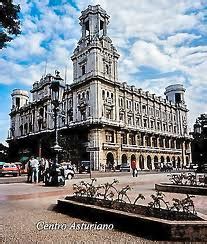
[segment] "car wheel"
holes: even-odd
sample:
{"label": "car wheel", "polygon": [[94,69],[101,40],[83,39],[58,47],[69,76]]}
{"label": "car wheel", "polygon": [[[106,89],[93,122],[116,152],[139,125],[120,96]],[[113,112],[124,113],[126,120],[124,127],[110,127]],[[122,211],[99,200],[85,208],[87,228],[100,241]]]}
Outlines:
{"label": "car wheel", "polygon": [[72,175],[70,174],[68,174],[67,177],[67,179],[71,180],[72,179]]}
{"label": "car wheel", "polygon": [[17,177],[17,174],[13,174],[14,177]]}

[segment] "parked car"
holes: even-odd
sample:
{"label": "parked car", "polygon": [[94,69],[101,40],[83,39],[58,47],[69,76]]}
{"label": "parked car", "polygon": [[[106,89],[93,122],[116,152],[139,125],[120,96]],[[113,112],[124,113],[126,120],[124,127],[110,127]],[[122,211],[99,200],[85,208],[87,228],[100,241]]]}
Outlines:
{"label": "parked car", "polygon": [[160,170],[162,172],[169,172],[167,171],[171,172],[169,171],[173,170],[173,166],[171,162],[168,162],[164,164],[161,163],[162,167],[161,165]]}
{"label": "parked car", "polygon": [[167,171],[169,171],[173,170],[173,164],[170,162],[169,161],[166,165],[167,169]]}
{"label": "parked car", "polygon": [[2,169],[4,164],[6,163],[4,162],[0,162],[0,172],[1,170]]}
{"label": "parked car", "polygon": [[90,173],[90,161],[81,161],[81,163],[79,167],[79,173]]}
{"label": "parked car", "polygon": [[130,172],[130,166],[128,165],[121,165],[120,168],[120,172]]}
{"label": "parked car", "polygon": [[190,169],[197,170],[198,166],[198,164],[191,164],[190,167]]}
{"label": "parked car", "polygon": [[72,179],[73,178],[75,174],[74,167],[69,163],[64,163],[61,165],[64,169],[65,180],[66,179]]}
{"label": "parked car", "polygon": [[8,175],[12,175],[16,177],[19,173],[18,167],[13,163],[4,163],[2,167],[1,169],[0,167],[0,175],[3,176]]}
{"label": "parked car", "polygon": [[115,167],[115,171],[118,171],[119,173],[121,165],[116,165]]}

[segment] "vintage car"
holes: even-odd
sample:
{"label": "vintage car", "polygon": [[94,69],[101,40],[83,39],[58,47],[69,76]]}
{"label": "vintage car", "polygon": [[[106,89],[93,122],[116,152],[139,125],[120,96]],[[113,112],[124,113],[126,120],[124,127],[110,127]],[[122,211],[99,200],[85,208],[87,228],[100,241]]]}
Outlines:
{"label": "vintage car", "polygon": [[11,175],[16,177],[19,173],[19,170],[17,166],[13,163],[4,163],[0,168],[0,176]]}
{"label": "vintage car", "polygon": [[65,179],[72,179],[73,178],[75,173],[73,165],[70,164],[70,163],[64,162],[66,163],[62,163],[61,165],[64,169],[64,173]]}
{"label": "vintage car", "polygon": [[90,161],[81,161],[79,168],[79,173],[90,173],[91,167],[90,163],[91,165]]}

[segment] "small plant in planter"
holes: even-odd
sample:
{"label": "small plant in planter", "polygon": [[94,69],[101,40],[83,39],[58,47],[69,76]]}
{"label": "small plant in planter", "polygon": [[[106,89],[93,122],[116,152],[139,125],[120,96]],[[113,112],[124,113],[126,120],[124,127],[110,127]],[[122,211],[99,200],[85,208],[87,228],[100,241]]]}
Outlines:
{"label": "small plant in planter", "polygon": [[133,205],[137,205],[136,204],[139,199],[144,200],[145,200],[145,198],[143,194],[139,194],[134,201]]}
{"label": "small plant in planter", "polygon": [[167,176],[170,176],[169,180],[175,185],[195,185],[193,186],[197,185],[196,175],[195,175],[191,173],[185,174],[186,173],[183,173],[179,174],[172,174]]}
{"label": "small plant in planter", "polygon": [[114,185],[117,185],[115,184],[119,183],[119,181],[115,179],[114,179],[112,183],[108,183],[108,182],[102,185],[101,184],[99,189],[103,189],[103,192],[99,192],[97,193],[97,197],[100,197],[104,199],[105,200],[113,200],[113,199],[116,193],[118,196],[118,191]]}
{"label": "small plant in planter", "polygon": [[182,200],[174,198],[173,199],[173,204],[171,208],[171,210],[175,210],[175,211],[184,213],[188,214],[192,213],[190,214],[196,215],[197,213],[196,214],[194,203],[192,199],[195,196],[191,196],[187,194],[186,198],[182,199]]}
{"label": "small plant in planter", "polygon": [[156,191],[156,192],[155,196],[153,193],[151,196],[151,197],[153,201],[149,202],[148,205],[151,210],[156,209],[161,210],[161,206],[164,204],[165,207],[168,211],[169,209],[169,202],[165,201],[164,197],[165,197],[164,193],[160,192],[161,191]]}
{"label": "small plant in planter", "polygon": [[189,185],[197,185],[196,177],[197,176],[191,173],[189,173],[187,177],[187,179],[189,183]]}
{"label": "small plant in planter", "polygon": [[172,174],[167,176],[170,176],[169,180],[174,184],[177,185],[186,185],[187,183],[187,176],[183,173],[179,174]]}
{"label": "small plant in planter", "polygon": [[[187,195],[184,199],[178,199],[174,198],[171,207],[169,202],[165,200],[165,196],[162,192],[158,191],[154,194],[151,195],[152,201],[147,204],[149,206],[137,205],[138,200],[144,200],[145,198],[142,194],[138,194],[133,203],[128,195],[128,193],[132,188],[128,185],[119,190],[116,187],[118,181],[114,179],[112,183],[107,183],[100,185],[95,185],[96,179],[91,179],[91,182],[89,183],[82,181],[78,184],[73,184],[74,193],[75,197],[72,197],[73,200],[78,201],[87,204],[91,204],[107,208],[113,209],[120,210],[131,213],[140,214],[153,217],[174,220],[190,220],[188,219],[196,220],[200,219],[196,215],[195,207],[192,199],[194,196]],[[72,199],[70,197],[66,197],[66,199]]]}
{"label": "small plant in planter", "polygon": [[126,203],[127,199],[128,201],[131,205],[131,201],[127,193],[127,191],[131,190],[131,188],[128,184],[127,186],[122,188],[118,193],[118,197],[115,201],[119,202]]}
{"label": "small plant in planter", "polygon": [[95,186],[94,184],[96,181],[96,179],[91,179],[91,183],[86,183],[88,182],[81,181],[79,185],[75,184],[73,184],[73,188],[75,196],[78,197],[84,197],[82,196],[93,198],[96,196],[99,189],[103,187],[101,186]]}

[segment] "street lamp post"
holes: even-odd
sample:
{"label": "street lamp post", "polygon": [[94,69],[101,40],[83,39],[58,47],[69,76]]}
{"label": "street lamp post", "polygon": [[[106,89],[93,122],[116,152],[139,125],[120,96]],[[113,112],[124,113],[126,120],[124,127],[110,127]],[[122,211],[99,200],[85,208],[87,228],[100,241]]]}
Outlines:
{"label": "street lamp post", "polygon": [[51,77],[53,78],[51,82],[50,88],[51,92],[51,102],[53,106],[54,120],[55,140],[55,145],[51,148],[54,150],[55,154],[55,158],[54,162],[52,166],[51,173],[51,180],[50,185],[54,186],[58,186],[59,185],[58,178],[58,174],[57,170],[58,164],[58,156],[59,152],[63,149],[59,146],[58,141],[58,122],[59,110],[60,110],[59,106],[62,99],[65,86],[65,85],[62,78],[60,77],[59,73],[60,72],[56,70],[55,72],[55,76]]}

